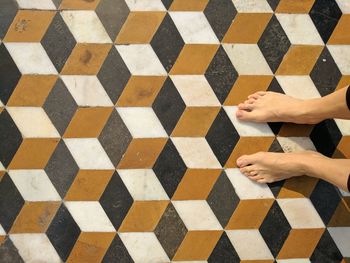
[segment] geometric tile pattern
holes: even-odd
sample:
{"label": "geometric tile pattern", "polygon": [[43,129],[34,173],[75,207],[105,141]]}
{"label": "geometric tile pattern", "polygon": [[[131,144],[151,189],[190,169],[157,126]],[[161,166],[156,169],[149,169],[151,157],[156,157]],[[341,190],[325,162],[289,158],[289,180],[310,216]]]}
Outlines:
{"label": "geometric tile pattern", "polygon": [[259,186],[241,174],[236,166],[236,160],[240,155],[263,151],[288,152],[309,149],[336,158],[350,158],[350,121],[328,120],[316,125],[270,124],[242,123],[234,117],[237,105],[251,93],[260,90],[271,90],[306,99],[326,95],[350,83],[350,6],[347,0],[187,0],[0,0],[0,262],[285,262],[350,262],[350,195],[323,181],[304,177]]}

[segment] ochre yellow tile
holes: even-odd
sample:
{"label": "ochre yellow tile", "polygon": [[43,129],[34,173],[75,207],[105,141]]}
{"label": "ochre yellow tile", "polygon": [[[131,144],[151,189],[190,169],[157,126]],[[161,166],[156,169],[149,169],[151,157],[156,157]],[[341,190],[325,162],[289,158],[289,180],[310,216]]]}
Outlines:
{"label": "ochre yellow tile", "polygon": [[307,45],[292,45],[283,59],[279,67],[276,72],[276,75],[309,75],[315,64],[324,47],[323,46]]}
{"label": "ochre yellow tile", "polygon": [[302,176],[300,177],[296,177],[286,180],[278,195],[278,198],[309,198],[318,181],[318,179],[312,177]]}
{"label": "ochre yellow tile", "polygon": [[115,170],[79,170],[79,171],[70,188],[65,197],[65,200],[70,201],[97,201],[99,200]]}
{"label": "ochre yellow tile", "polygon": [[297,0],[299,1],[291,0],[281,0],[278,5],[275,12],[278,13],[303,13],[308,14],[311,9],[315,1],[316,0]]}
{"label": "ochre yellow tile", "polygon": [[0,171],[0,183],[5,173],[5,171]]}
{"label": "ochre yellow tile", "polygon": [[241,200],[239,204],[230,219],[225,229],[229,230],[240,229],[258,229],[262,223],[272,205],[274,201],[273,199],[259,199],[255,200]]}
{"label": "ochre yellow tile", "polygon": [[7,106],[27,106],[42,107],[47,97],[55,84],[57,80],[57,76],[53,75],[23,75],[18,83],[7,104]]}
{"label": "ochre yellow tile", "polygon": [[342,154],[345,158],[350,158],[350,146],[349,148],[350,142],[350,136],[343,136],[340,141],[337,147],[337,148]]}
{"label": "ochre yellow tile", "polygon": [[166,79],[166,76],[131,76],[127,84],[118,100],[116,105],[120,107],[151,107],[156,97],[163,85]]}
{"label": "ochre yellow tile", "polygon": [[333,214],[333,215],[327,226],[328,227],[350,227],[350,197],[343,197],[339,203],[337,208]]}
{"label": "ochre yellow tile", "polygon": [[176,137],[205,137],[208,131],[216,117],[220,109],[219,107],[187,107],[183,113],[176,126],[171,136]]}
{"label": "ochre yellow tile", "polygon": [[187,169],[187,170],[177,188],[171,200],[206,200],[216,181],[222,172],[221,169]]}
{"label": "ochre yellow tile", "polygon": [[86,108],[78,108],[70,123],[65,132],[63,137],[68,138],[93,138],[99,136],[114,108],[112,107],[90,107]]}
{"label": "ochre yellow tile", "polygon": [[273,76],[239,76],[233,86],[224,103],[224,105],[229,106],[233,106],[243,102],[247,99],[248,96],[256,92],[261,91],[266,91],[268,88],[273,78]]}
{"label": "ochre yellow tile", "polygon": [[279,129],[278,135],[282,137],[309,137],[314,127],[314,125],[300,124],[287,123],[283,123],[280,130]]}
{"label": "ochre yellow tile", "polygon": [[60,202],[55,202],[49,201],[51,202],[26,202],[17,217],[10,231],[11,234],[20,233],[45,233],[56,213],[60,205]]}
{"label": "ochre yellow tile", "polygon": [[169,9],[169,11],[204,11],[204,10],[207,5],[209,0],[174,0],[171,5]]}
{"label": "ochre yellow tile", "polygon": [[325,229],[291,229],[288,237],[280,251],[276,259],[300,258],[309,258],[312,254],[320,239]]}
{"label": "ochre yellow tile", "polygon": [[272,14],[268,13],[238,13],[234,19],[231,25],[223,39],[222,43],[232,43],[253,44],[257,44],[261,36],[272,16]]}
{"label": "ochre yellow tile", "polygon": [[62,0],[60,7],[61,11],[63,9],[69,9],[86,10],[95,10],[101,0]]}
{"label": "ochre yellow tile", "polygon": [[135,201],[130,209],[118,231],[121,232],[153,232],[170,201],[165,200],[163,201]]}
{"label": "ochre yellow tile", "polygon": [[60,74],[69,75],[97,75],[104,61],[107,56],[109,51],[113,46],[110,44],[77,44],[73,50]]}
{"label": "ochre yellow tile", "polygon": [[336,90],[337,90],[348,87],[349,85],[350,87],[350,75],[345,75],[345,76],[343,75],[340,80],[336,88]]}
{"label": "ochre yellow tile", "polygon": [[350,43],[350,29],[349,31],[350,23],[350,14],[343,14],[337,24],[329,40],[328,39],[328,44],[345,45],[349,45]]}
{"label": "ochre yellow tile", "polygon": [[18,10],[17,14],[8,30],[7,34],[5,35],[4,42],[40,42],[47,30],[53,18],[56,13],[55,11],[49,11],[27,10]]}
{"label": "ochre yellow tile", "polygon": [[224,231],[189,231],[186,235],[180,246],[177,251],[173,259],[175,261],[186,261],[203,260],[207,260],[212,252],[223,232]]}
{"label": "ochre yellow tile", "polygon": [[264,152],[268,151],[274,139],[274,137],[240,137],[239,141],[238,142],[230,156],[225,165],[225,168],[237,168],[236,161],[240,156],[244,155],[253,154],[260,151],[264,151]]}
{"label": "ochre yellow tile", "polygon": [[127,150],[122,159],[118,165],[118,169],[127,169],[148,168],[152,168],[156,160],[163,149],[166,143],[167,139],[165,138],[136,138],[138,139],[133,139],[129,145]]}
{"label": "ochre yellow tile", "polygon": [[135,44],[150,43],[155,33],[159,27],[165,16],[166,12],[144,12],[138,11],[140,12],[131,12],[128,17],[120,31],[116,39],[116,44]]}
{"label": "ochre yellow tile", "polygon": [[20,146],[8,167],[10,169],[44,169],[46,165],[57,145],[59,141],[58,137],[54,139],[48,138],[25,138]]}
{"label": "ochre yellow tile", "polygon": [[273,263],[276,261],[272,260],[241,260],[240,263]]}
{"label": "ochre yellow tile", "polygon": [[214,56],[216,52],[220,45],[202,44],[186,44],[183,48],[170,72],[171,75],[203,75],[208,67]]}
{"label": "ochre yellow tile", "polygon": [[79,237],[72,250],[66,262],[72,263],[81,262],[87,263],[100,262],[102,261],[104,256],[113,240],[116,234],[115,232],[106,232],[102,233],[98,232],[81,232]]}

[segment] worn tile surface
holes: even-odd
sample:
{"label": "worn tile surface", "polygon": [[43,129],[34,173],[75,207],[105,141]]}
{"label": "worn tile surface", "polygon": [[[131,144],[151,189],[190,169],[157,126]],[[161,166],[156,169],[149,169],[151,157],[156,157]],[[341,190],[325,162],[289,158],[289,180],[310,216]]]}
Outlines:
{"label": "worn tile surface", "polygon": [[260,90],[270,90],[305,99],[324,96],[350,83],[350,2],[345,0],[0,0],[0,262],[78,262],[151,262],[284,262],[350,262],[350,195],[323,181],[302,177],[271,184],[258,185],[240,173],[235,161],[240,155],[263,151],[287,152],[305,150],[316,150],[330,157],[350,158],[350,121],[328,120],[316,125],[268,124],[243,123],[235,118],[236,106],[250,94]]}

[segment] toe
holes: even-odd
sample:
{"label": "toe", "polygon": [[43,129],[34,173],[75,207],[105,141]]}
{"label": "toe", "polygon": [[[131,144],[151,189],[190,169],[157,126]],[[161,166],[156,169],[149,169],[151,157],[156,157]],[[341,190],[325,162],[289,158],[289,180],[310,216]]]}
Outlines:
{"label": "toe", "polygon": [[259,170],[257,166],[253,166],[259,158],[260,153],[254,153],[256,154],[247,155],[243,155],[237,159],[236,164],[237,162],[238,167],[244,167],[250,165],[251,165],[250,168],[255,168],[253,169],[249,169],[251,170],[249,171],[254,170],[258,171]]}
{"label": "toe", "polygon": [[[248,111],[248,108],[247,106],[247,110],[243,110],[239,109],[236,113],[236,115],[237,119],[245,121],[252,121],[256,120],[256,118],[255,113],[254,113],[250,111]],[[249,108],[251,109],[253,108],[252,104]]]}
{"label": "toe", "polygon": [[242,103],[238,105],[238,109],[241,110],[251,110],[252,109],[252,105],[247,103]]}
{"label": "toe", "polygon": [[248,155],[243,155],[237,159],[236,163],[238,167],[244,167],[250,164],[249,161]]}

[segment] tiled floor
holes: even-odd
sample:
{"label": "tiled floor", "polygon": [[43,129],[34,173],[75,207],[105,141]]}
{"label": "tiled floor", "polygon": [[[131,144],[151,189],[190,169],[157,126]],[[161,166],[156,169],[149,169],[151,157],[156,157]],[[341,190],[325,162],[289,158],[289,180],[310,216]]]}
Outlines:
{"label": "tiled floor", "polygon": [[350,0],[53,0],[0,0],[0,262],[48,262],[241,262],[350,262],[350,196],[325,182],[310,178],[300,178],[267,185],[255,184],[240,173],[235,163],[238,156],[259,151],[295,151],[304,149],[315,150],[336,158],[350,158],[350,121],[328,120],[317,125],[266,124],[242,123],[235,118],[236,105],[251,93],[260,90],[271,90],[302,98],[323,96],[350,83]]}

